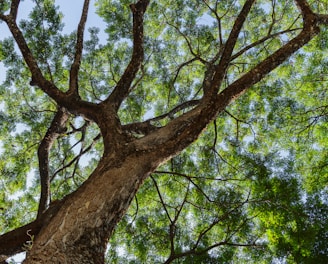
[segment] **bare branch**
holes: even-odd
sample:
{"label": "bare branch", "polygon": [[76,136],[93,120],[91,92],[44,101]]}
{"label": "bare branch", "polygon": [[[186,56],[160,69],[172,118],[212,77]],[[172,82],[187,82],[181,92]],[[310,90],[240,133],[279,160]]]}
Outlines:
{"label": "bare branch", "polygon": [[200,100],[189,100],[191,101],[187,101],[177,106],[167,113],[164,114],[150,119],[147,121],[151,121],[153,122],[161,120],[167,117],[171,118],[172,119],[174,118],[174,114],[176,114],[178,112],[190,107],[193,107],[199,104]]}
{"label": "bare branch", "polygon": [[144,53],[144,49],[143,44],[144,40],[143,23],[143,17],[149,3],[149,0],[140,0],[135,4],[129,5],[133,15],[133,50],[132,57],[120,80],[118,82],[115,88],[112,93],[103,103],[112,104],[115,110],[118,110],[123,100],[127,97],[131,90],[131,85],[136,76],[137,73],[140,68],[143,61]]}
{"label": "bare branch", "polygon": [[101,134],[99,133],[95,138],[94,136],[92,143],[91,141],[90,145],[85,148],[81,148],[81,149],[78,155],[76,156],[70,161],[62,167],[56,171],[54,173],[51,177],[50,181],[54,181],[53,180],[57,174],[61,172],[67,168],[73,165],[74,163],[79,162],[80,158],[86,153],[91,150],[93,145],[101,138]]}
{"label": "bare branch", "polygon": [[39,218],[42,214],[47,208],[49,204],[50,200],[50,188],[49,165],[49,152],[56,138],[62,133],[66,131],[66,124],[69,116],[65,109],[60,108],[57,112],[52,121],[52,122],[39,146],[38,150],[39,168],[40,178],[41,192],[39,205],[37,218]]}
{"label": "bare branch", "polygon": [[168,211],[166,207],[166,205],[164,201],[160,191],[159,188],[159,187],[156,181],[152,175],[150,175],[150,177],[152,180],[156,189],[161,202],[168,218],[171,224],[173,223],[173,220],[172,220]]}
{"label": "bare branch", "polygon": [[73,64],[71,66],[70,73],[70,77],[69,88],[68,93],[71,94],[78,95],[78,74],[79,72],[82,55],[83,47],[83,38],[87,16],[88,16],[89,0],[85,0],[84,3],[80,21],[78,27],[77,34],[77,38],[75,50],[75,55]]}
{"label": "bare branch", "polygon": [[256,46],[263,43],[268,40],[275,37],[283,34],[288,33],[299,30],[301,30],[301,28],[297,28],[293,29],[289,29],[279,32],[271,34],[268,35],[256,41],[249,45],[248,45],[233,55],[231,57],[231,61],[235,60],[235,59],[243,54],[247,51]]}

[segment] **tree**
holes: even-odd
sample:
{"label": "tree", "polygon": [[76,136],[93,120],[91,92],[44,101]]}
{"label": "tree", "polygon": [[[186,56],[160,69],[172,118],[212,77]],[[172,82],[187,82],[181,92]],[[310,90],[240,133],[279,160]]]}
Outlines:
{"label": "tree", "polygon": [[[328,260],[323,241],[327,238],[327,222],[323,214],[327,209],[325,142],[326,96],[323,88],[326,65],[323,49],[327,42],[327,1],[254,1],[148,1],[97,1],[98,13],[107,23],[108,43],[100,44],[97,37],[98,29],[89,28],[90,40],[84,40],[89,0],[85,0],[76,33],[64,34],[61,13],[52,0],[35,0],[29,19],[17,21],[20,0],[0,2],[0,18],[9,28],[12,38],[2,40],[0,57],[7,69],[7,77],[1,87],[2,113],[1,209],[4,213],[0,224],[7,232],[0,236],[0,253],[2,260],[21,251],[27,251],[26,263],[104,263],[108,239],[112,238],[107,257],[114,263],[123,259],[131,263],[154,262],[212,263],[227,262],[237,259],[269,261],[273,259],[309,263]],[[31,187],[26,186],[26,174],[36,174]],[[19,190],[25,190],[15,204],[12,195]],[[299,134],[289,133],[298,128]],[[301,136],[308,132],[308,139]]]}

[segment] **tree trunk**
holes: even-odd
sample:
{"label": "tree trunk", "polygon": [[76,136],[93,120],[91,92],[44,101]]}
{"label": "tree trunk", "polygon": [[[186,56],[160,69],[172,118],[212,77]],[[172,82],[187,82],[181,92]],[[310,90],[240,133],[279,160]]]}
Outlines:
{"label": "tree trunk", "polygon": [[128,156],[117,165],[110,156],[104,156],[91,176],[78,190],[67,197],[60,210],[40,232],[36,238],[32,243],[32,247],[28,254],[25,263],[104,263],[104,255],[108,239],[116,225],[120,220],[128,208],[140,185],[143,181],[164,159],[148,154],[144,154],[139,155],[133,154]]}
{"label": "tree trunk", "polygon": [[[0,14],[0,19],[7,23],[31,73],[33,83],[69,112],[80,115],[97,123],[101,131],[105,149],[104,155],[95,170],[85,183],[61,202],[53,217],[51,212],[47,215],[43,212],[48,200],[48,196],[41,198],[43,206],[39,210],[40,218],[33,224],[35,237],[32,242],[32,246],[27,255],[26,263],[104,263],[104,255],[108,239],[116,226],[128,208],[139,187],[147,176],[160,164],[181,151],[194,141],[204,128],[228,105],[283,62],[292,54],[303,46],[319,33],[319,24],[328,24],[328,16],[314,14],[306,1],[300,0],[296,1],[300,9],[304,22],[303,30],[295,37],[224,89],[220,91],[227,70],[233,59],[233,51],[246,18],[255,0],[247,0],[236,20],[222,51],[217,52],[221,57],[205,75],[203,87],[204,95],[194,108],[168,122],[166,126],[158,128],[152,126],[150,120],[138,127],[148,130],[142,138],[130,138],[131,131],[124,130],[117,114],[120,106],[132,90],[132,85],[143,62],[143,17],[150,0],[140,0],[130,6],[133,14],[133,53],[129,64],[111,94],[101,103],[97,104],[84,101],[80,98],[78,88],[78,72],[82,54],[83,32],[89,0],[85,2],[79,26],[74,63],[71,69],[69,92],[62,92],[56,85],[45,78],[24,37],[16,22],[19,1],[12,1],[9,15]],[[40,219],[46,215],[50,218],[49,223],[47,217],[39,233]],[[48,193],[48,177],[46,177],[44,194]],[[1,252],[16,253],[18,245],[14,245],[14,249]],[[46,171],[48,160],[42,162]],[[47,154],[50,147],[43,147]],[[46,155],[40,151],[42,158]],[[47,146],[51,145],[49,140]]]}

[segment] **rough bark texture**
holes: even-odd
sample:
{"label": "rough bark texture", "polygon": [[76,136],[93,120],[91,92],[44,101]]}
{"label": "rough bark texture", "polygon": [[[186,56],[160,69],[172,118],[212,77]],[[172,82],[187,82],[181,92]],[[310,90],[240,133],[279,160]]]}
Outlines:
{"label": "rough bark texture", "polygon": [[160,161],[159,157],[155,159],[151,155],[134,155],[118,162],[125,165],[111,166],[113,161],[111,157],[103,157],[99,165],[90,178],[90,180],[86,181],[81,188],[67,198],[58,212],[47,226],[42,229],[33,243],[33,247],[26,260],[25,263],[104,263],[104,254],[108,238],[128,207],[137,190],[149,173],[157,167]]}
{"label": "rough bark texture", "polygon": [[[48,157],[49,150],[54,139],[60,131],[51,126],[39,150],[41,156],[40,169],[44,176],[39,213],[37,220],[22,228],[0,236],[0,255],[10,255],[20,251],[23,244],[31,238],[27,234],[28,229],[35,237],[25,263],[104,263],[104,254],[108,239],[128,208],[132,199],[145,178],[161,164],[184,149],[195,140],[211,120],[228,105],[308,42],[319,32],[318,24],[328,24],[327,16],[314,14],[304,0],[295,1],[298,5],[304,20],[304,27],[300,34],[251,70],[218,94],[222,82],[227,68],[233,58],[232,53],[240,31],[247,16],[255,0],[246,1],[232,29],[227,46],[223,49],[219,63],[208,65],[211,70],[204,74],[204,97],[200,100],[189,101],[176,108],[195,107],[169,122],[166,126],[159,128],[152,126],[149,120],[145,122],[122,126],[117,114],[118,108],[131,91],[131,85],[142,63],[143,57],[143,16],[150,1],[140,0],[132,5],[134,46],[131,60],[111,95],[99,105],[80,100],[78,88],[78,72],[82,52],[84,25],[87,17],[88,1],[85,2],[78,30],[75,59],[71,69],[70,86],[65,94],[43,76],[16,22],[17,9],[20,1],[12,1],[10,15],[0,14],[0,19],[6,22],[20,49],[32,75],[32,80],[61,107],[72,113],[84,116],[96,123],[100,128],[104,143],[104,154],[96,169],[84,184],[74,192],[48,208],[49,176],[47,176],[48,160],[41,158]],[[140,139],[131,137],[129,131],[141,131],[146,135]],[[67,118],[66,114],[62,113],[60,125],[57,129],[63,129]]]}

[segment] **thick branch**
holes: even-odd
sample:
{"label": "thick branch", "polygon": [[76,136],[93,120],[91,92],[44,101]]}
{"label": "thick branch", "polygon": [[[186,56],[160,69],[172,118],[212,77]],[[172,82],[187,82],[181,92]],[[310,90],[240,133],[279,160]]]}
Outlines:
{"label": "thick branch", "polygon": [[78,95],[78,74],[79,72],[82,55],[83,47],[83,38],[85,27],[86,22],[88,14],[89,2],[89,0],[85,0],[84,3],[80,21],[78,27],[77,34],[77,38],[75,50],[75,55],[73,64],[71,66],[70,73],[70,77],[69,88],[68,93],[71,94]]}
{"label": "thick branch", "polygon": [[67,94],[59,90],[55,85],[55,84],[45,78],[40,69],[36,60],[28,46],[22,32],[19,28],[16,22],[15,17],[17,10],[19,1],[15,1],[12,3],[17,3],[16,5],[12,4],[11,13],[6,16],[0,13],[0,19],[6,22],[18,46],[29,69],[32,75],[31,84],[36,85],[42,89],[46,94],[56,101],[59,105],[64,107],[74,114],[81,114],[92,120],[97,120],[97,116],[95,115],[96,105],[86,102],[74,97],[67,96]]}
{"label": "thick branch", "polygon": [[13,18],[15,20],[16,20],[18,11],[19,3],[20,5],[20,0],[13,0],[11,5],[10,14]]}
{"label": "thick branch", "polygon": [[319,24],[328,25],[328,15],[324,14],[318,14],[317,16]]}
{"label": "thick branch", "polygon": [[114,90],[107,100],[103,103],[112,104],[117,111],[122,102],[128,95],[131,90],[130,88],[132,83],[135,78],[138,71],[141,66],[143,60],[144,54],[143,39],[144,35],[143,28],[143,22],[144,14],[146,10],[150,0],[140,0],[135,4],[131,4],[130,7],[133,14],[133,50],[132,57],[120,80],[118,82]]}
{"label": "thick branch", "polygon": [[[143,138],[137,140],[135,144],[137,149],[141,150],[145,149],[150,150],[160,149],[170,155],[176,154],[193,142],[207,125],[211,121],[233,101],[241,95],[249,88],[261,80],[269,73],[280,65],[294,53],[310,41],[315,36],[319,33],[319,29],[315,14],[307,14],[304,18],[304,27],[300,34],[279,49],[256,66],[251,70],[229,86],[219,94],[212,97],[206,98],[200,102],[198,106],[181,116],[173,120],[167,125]],[[218,79],[211,84],[216,86]]]}
{"label": "thick branch", "polygon": [[314,14],[312,16],[308,16],[304,25],[307,25],[303,29],[301,33],[293,39],[259,64],[239,79],[233,83],[220,93],[217,97],[217,101],[225,107],[231,102],[241,95],[246,89],[258,82],[266,75],[280,65],[294,53],[310,41],[313,37],[319,33],[319,29],[316,23],[316,18]]}
{"label": "thick branch", "polygon": [[213,81],[210,89],[204,89],[205,97],[209,97],[216,94],[223,80],[227,69],[231,60],[231,56],[238,38],[240,32],[246,19],[247,15],[248,15],[255,0],[247,0],[245,3],[234,24],[227,41],[224,46],[223,52],[219,63],[216,67],[216,70],[213,76]]}
{"label": "thick branch", "polygon": [[[14,17],[10,15],[6,17],[5,22],[7,23],[8,27],[17,43],[20,50],[29,69],[32,75],[32,82],[37,85],[47,94],[51,97],[57,102],[65,96],[64,93],[59,90],[54,84],[49,81],[45,79],[31,51],[28,46],[24,37],[21,31],[18,27]],[[17,10],[12,12],[16,15]]]}
{"label": "thick branch", "polygon": [[152,124],[154,122],[162,120],[166,118],[174,119],[174,115],[178,112],[195,106],[199,104],[200,100],[191,100],[183,103],[177,106],[171,110],[167,113],[161,115],[147,120],[142,122],[138,122],[125,125],[122,126],[122,130],[127,131],[125,132],[134,134],[133,133],[142,135],[146,135],[160,128]]}
{"label": "thick branch", "polygon": [[200,101],[201,100],[192,100],[184,102],[177,106],[167,113],[161,115],[148,120],[153,122],[161,120],[168,117],[172,119],[174,118],[174,114],[187,108],[193,107],[198,105]]}
{"label": "thick branch", "polygon": [[57,112],[53,119],[51,124],[46,133],[38,149],[39,168],[41,189],[40,202],[39,201],[38,215],[38,219],[47,208],[49,204],[50,188],[49,163],[49,152],[54,142],[58,136],[66,130],[66,123],[69,116],[65,109],[61,108]]}
{"label": "thick branch", "polygon": [[309,20],[309,17],[312,17],[314,14],[311,8],[306,0],[295,0],[296,4],[300,11],[303,17],[304,22],[305,26],[306,27],[310,25],[311,24],[311,20]]}
{"label": "thick branch", "polygon": [[151,124],[149,120],[146,121],[142,122],[138,122],[125,125],[122,126],[122,130],[126,132],[127,133],[143,135],[146,135],[158,129],[159,128]]}
{"label": "thick branch", "polygon": [[0,256],[7,256],[9,257],[13,255],[24,251],[24,245],[34,237],[38,234],[42,227],[47,225],[50,220],[56,213],[64,202],[64,200],[60,200],[62,201],[57,201],[51,204],[47,211],[34,221],[28,224],[13,230],[4,234],[0,236]]}
{"label": "thick branch", "polygon": [[3,255],[7,257],[9,257],[15,254],[19,253],[23,251],[24,244],[32,239],[28,236],[31,235],[37,235],[40,230],[42,226],[41,218],[32,222],[28,224],[13,230],[0,236],[0,256]]}

